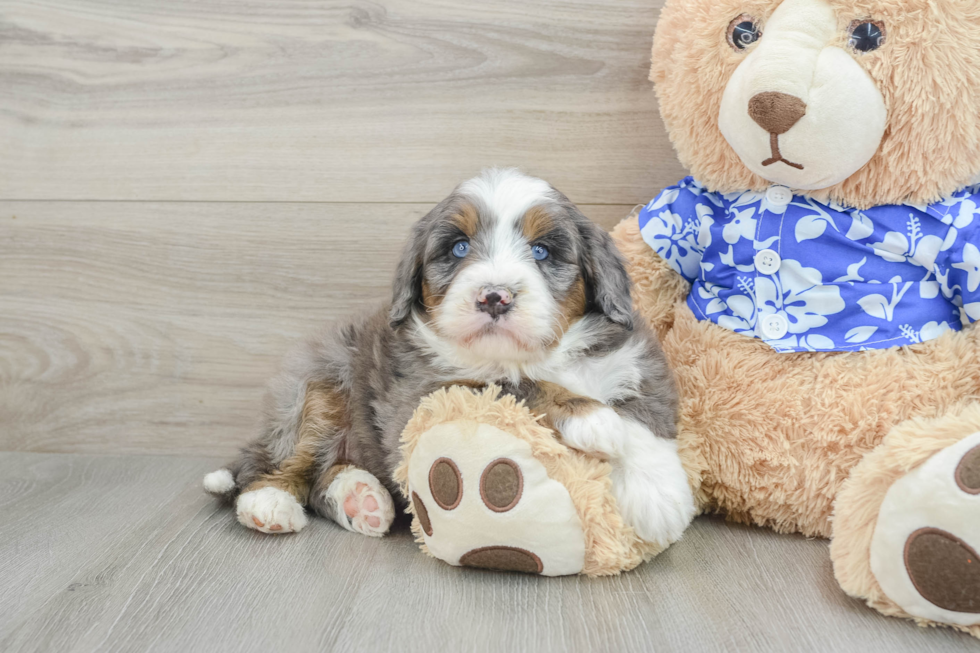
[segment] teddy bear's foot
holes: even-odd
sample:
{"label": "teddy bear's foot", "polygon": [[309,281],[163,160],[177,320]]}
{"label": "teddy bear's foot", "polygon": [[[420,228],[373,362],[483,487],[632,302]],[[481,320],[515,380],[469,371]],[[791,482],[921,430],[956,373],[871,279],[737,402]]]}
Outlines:
{"label": "teddy bear's foot", "polygon": [[387,533],[394,518],[394,505],[391,495],[375,476],[369,472],[349,465],[338,473],[324,493],[325,502],[332,507],[332,516],[337,523],[348,530],[372,537],[380,537]]}
{"label": "teddy bear's foot", "polygon": [[246,527],[266,533],[280,534],[300,531],[309,523],[304,508],[290,493],[274,487],[262,487],[262,488],[246,492],[239,496],[236,503],[237,520]]}
{"label": "teddy bear's foot", "polygon": [[542,462],[535,458],[528,443],[498,428],[472,421],[444,423],[426,431],[411,454],[408,491],[422,536],[429,553],[453,565],[523,572],[552,576],[579,573],[584,569],[586,543],[582,524],[568,490],[549,476]]}
{"label": "teddy bear's foot", "polygon": [[872,571],[885,594],[913,617],[964,626],[980,625],[980,505],[980,433],[976,433],[942,450],[892,484],[880,508],[870,550]]}
{"label": "teddy bear's foot", "polygon": [[866,600],[870,606],[887,615],[914,619],[923,625],[946,624],[980,637],[980,488],[980,402],[968,402],[937,418],[908,420],[894,427],[874,450],[870,452],[855,466],[835,499],[831,553],[836,578],[847,594]]}

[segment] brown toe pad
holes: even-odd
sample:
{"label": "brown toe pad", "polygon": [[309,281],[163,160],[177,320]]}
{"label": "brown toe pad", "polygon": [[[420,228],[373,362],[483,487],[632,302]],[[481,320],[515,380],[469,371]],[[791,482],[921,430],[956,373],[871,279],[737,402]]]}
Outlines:
{"label": "brown toe pad", "polygon": [[935,605],[946,610],[975,614],[980,613],[980,559],[975,551],[964,541],[952,534],[937,528],[921,528],[910,535],[905,546],[905,566],[912,581],[921,596]]}
{"label": "brown toe pad", "polygon": [[955,474],[956,481],[961,490],[969,494],[975,495],[980,494],[980,444],[967,452],[957,467]]}
{"label": "brown toe pad", "polygon": [[501,546],[490,546],[471,550],[463,555],[460,559],[460,565],[502,571],[514,571],[539,574],[544,569],[539,557],[529,551],[515,547]]}
{"label": "brown toe pad", "polygon": [[427,510],[424,503],[417,493],[412,492],[412,500],[415,513],[425,534],[431,537],[434,534]]}

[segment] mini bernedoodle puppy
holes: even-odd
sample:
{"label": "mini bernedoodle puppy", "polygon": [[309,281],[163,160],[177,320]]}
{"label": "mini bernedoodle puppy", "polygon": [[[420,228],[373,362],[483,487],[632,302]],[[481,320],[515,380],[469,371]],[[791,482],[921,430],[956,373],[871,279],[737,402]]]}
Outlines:
{"label": "mini bernedoodle puppy", "polygon": [[287,358],[282,374],[272,383],[263,432],[230,467],[206,475],[205,489],[236,501],[238,519],[243,525],[264,532],[286,533],[301,530],[307,523],[305,505],[349,530],[372,536],[385,535],[394,517],[393,493],[404,506],[391,474],[400,461],[399,436],[423,396],[453,383],[479,387],[495,382],[543,416],[569,446],[607,458],[613,466],[613,491],[623,516],[641,538],[664,546],[678,539],[695,514],[694,500],[676,448],[677,391],[658,342],[632,309],[629,277],[610,236],[587,219],[566,197],[545,182],[511,170],[492,169],[463,184],[415,225],[396,272],[392,302],[375,313],[331,327]]}

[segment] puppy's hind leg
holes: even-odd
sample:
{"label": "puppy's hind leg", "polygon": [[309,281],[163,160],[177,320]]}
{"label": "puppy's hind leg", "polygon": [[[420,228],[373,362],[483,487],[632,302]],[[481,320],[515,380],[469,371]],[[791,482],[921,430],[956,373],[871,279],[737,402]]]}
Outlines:
{"label": "puppy's hind leg", "polygon": [[[280,462],[276,467],[249,480],[237,500],[236,509],[239,522],[247,527],[267,533],[286,533],[300,531],[308,522],[304,507],[308,502],[319,458],[325,450],[330,450],[344,430],[346,422],[345,402],[341,392],[336,387],[326,383],[311,383],[306,391],[295,444],[291,454]],[[238,486],[244,484],[242,473],[236,478]]]}
{"label": "puppy's hind leg", "polygon": [[380,537],[387,533],[394,518],[394,502],[389,492],[373,474],[354,465],[344,464],[335,464],[322,473],[315,486],[309,502],[318,514],[332,519],[347,530],[374,537]]}
{"label": "puppy's hind leg", "polygon": [[307,525],[308,521],[304,506],[307,500],[309,489],[303,456],[299,453],[286,459],[278,469],[261,477],[247,486],[237,499],[236,510],[238,521],[246,527],[266,533],[283,533],[298,532]]}

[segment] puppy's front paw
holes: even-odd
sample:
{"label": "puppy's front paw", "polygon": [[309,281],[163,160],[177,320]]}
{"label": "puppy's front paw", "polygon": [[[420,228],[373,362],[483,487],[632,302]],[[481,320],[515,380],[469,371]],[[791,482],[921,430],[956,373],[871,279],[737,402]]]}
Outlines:
{"label": "puppy's front paw", "polygon": [[281,533],[298,532],[307,525],[308,519],[302,505],[289,493],[274,487],[266,487],[243,493],[237,498],[236,509],[238,521],[246,527],[266,533]]}
{"label": "puppy's front paw", "polygon": [[350,467],[338,474],[325,492],[327,501],[334,507],[334,517],[338,524],[351,531],[374,537],[380,537],[387,533],[394,518],[394,505],[390,494],[375,476],[364,470]]}
{"label": "puppy's front paw", "polygon": [[566,418],[558,426],[564,441],[567,445],[584,452],[604,454],[610,456],[619,456],[622,452],[623,445],[626,429],[623,419],[616,411],[608,407],[602,407],[583,415]]}
{"label": "puppy's front paw", "polygon": [[623,457],[613,461],[613,491],[621,514],[639,538],[665,548],[680,538],[696,513],[696,506],[686,473],[681,464],[675,441],[658,438],[644,428],[629,422],[633,432]]}
{"label": "puppy's front paw", "polygon": [[693,518],[696,510],[690,489],[685,478],[682,482],[655,477],[633,470],[614,470],[613,480],[615,497],[622,517],[632,527],[639,538],[645,541],[655,543],[664,548],[679,539]]}

